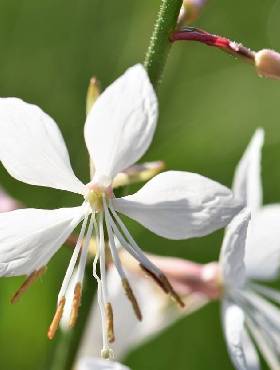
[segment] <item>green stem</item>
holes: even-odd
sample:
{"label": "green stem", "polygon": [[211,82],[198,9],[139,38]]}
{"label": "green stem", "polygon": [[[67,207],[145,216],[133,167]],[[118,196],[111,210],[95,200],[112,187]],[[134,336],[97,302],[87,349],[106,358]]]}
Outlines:
{"label": "green stem", "polygon": [[94,297],[96,291],[94,281],[92,274],[92,263],[88,263],[87,266],[84,278],[82,301],[76,325],[75,328],[64,331],[60,330],[53,342],[46,363],[45,370],[72,370],[74,363],[88,319],[91,310]]}
{"label": "green stem", "polygon": [[146,55],[144,64],[147,70],[151,80],[151,81],[155,88],[160,81],[160,80],[171,46],[169,39],[171,32],[175,30],[180,9],[182,4],[182,0],[162,0],[152,36],[151,37],[149,46]]}

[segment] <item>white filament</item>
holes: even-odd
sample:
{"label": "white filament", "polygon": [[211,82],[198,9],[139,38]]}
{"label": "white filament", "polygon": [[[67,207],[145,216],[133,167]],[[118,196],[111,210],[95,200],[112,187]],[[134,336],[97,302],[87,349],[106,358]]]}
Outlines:
{"label": "white filament", "polygon": [[85,240],[80,257],[80,261],[79,261],[77,274],[76,279],[76,283],[80,282],[81,283],[82,283],[84,275],[86,263],[87,254],[89,247],[92,235],[93,230],[93,226],[95,217],[95,215],[96,214],[92,213],[88,228],[86,235]]}
{"label": "white filament", "polygon": [[111,226],[108,208],[105,199],[103,199],[103,206],[105,214],[105,221],[108,234],[109,241],[109,245],[114,264],[119,274],[121,279],[126,279],[126,275],[123,269],[118,253],[115,243],[113,234]]}
{"label": "white filament", "polygon": [[110,209],[115,219],[128,241],[128,243],[125,239],[120,232],[117,226],[114,222],[111,216],[109,214],[111,225],[115,234],[124,248],[128,250],[128,252],[132,254],[143,266],[157,275],[161,275],[161,273],[160,269],[149,260],[135,241],[124,224],[120,218],[117,214],[112,205],[111,203],[110,205]]}
{"label": "white filament", "polygon": [[71,277],[72,277],[76,262],[78,258],[80,250],[82,245],[86,227],[88,219],[89,214],[88,210],[83,221],[81,229],[72,255],[67,269],[63,280],[61,288],[58,295],[58,302],[60,301],[63,296],[64,298],[67,289],[69,285]]}

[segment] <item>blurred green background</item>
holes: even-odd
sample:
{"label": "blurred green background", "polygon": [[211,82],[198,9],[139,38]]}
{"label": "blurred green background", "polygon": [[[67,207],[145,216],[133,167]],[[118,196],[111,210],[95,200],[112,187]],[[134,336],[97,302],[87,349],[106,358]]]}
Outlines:
{"label": "blurred green background", "polygon": [[[104,88],[129,66],[143,60],[160,0],[113,0],[109,1],[99,0],[1,0],[0,5],[0,96],[16,96],[40,106],[58,122],[65,138],[76,174],[84,180],[88,180],[88,158],[83,139],[83,126],[85,118],[85,96],[89,78],[96,74]],[[280,167],[277,162],[280,154],[279,105],[280,83],[258,78],[250,66],[239,62],[215,49],[192,43],[179,43],[173,46],[159,93],[160,115],[157,133],[151,149],[145,156],[145,160],[164,159],[169,168],[193,171],[210,177],[230,186],[234,169],[256,127],[263,126],[266,131],[263,165],[264,203],[277,202],[280,198]],[[0,279],[0,367],[4,370],[39,370],[48,350],[47,329],[52,317],[57,295],[71,252],[65,248],[60,251],[51,262],[45,276],[33,286],[18,304],[12,306],[8,300],[23,279],[19,278]],[[223,340],[218,302],[212,304],[170,328],[161,336],[130,354],[125,362],[135,370],[167,370],[232,369]],[[237,0],[233,1],[211,0],[196,25],[209,31],[227,36],[256,50],[266,47],[280,50],[280,1]],[[159,238],[131,222],[130,227],[140,244],[148,251],[160,254],[179,256],[206,263],[217,258],[222,238],[222,231],[198,240],[173,242]],[[64,192],[29,186],[11,179],[1,166],[0,182],[11,194],[29,206],[47,208],[79,204],[79,200]]]}

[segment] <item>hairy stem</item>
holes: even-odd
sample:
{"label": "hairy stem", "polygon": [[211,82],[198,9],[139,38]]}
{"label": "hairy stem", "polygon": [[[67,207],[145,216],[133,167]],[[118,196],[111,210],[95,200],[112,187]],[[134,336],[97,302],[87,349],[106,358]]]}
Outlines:
{"label": "hairy stem", "polygon": [[182,0],[162,0],[152,36],[151,37],[149,46],[146,55],[144,64],[147,70],[150,77],[151,81],[155,88],[159,82],[171,47],[171,43],[169,40],[171,33],[175,30],[180,9],[182,4]]}

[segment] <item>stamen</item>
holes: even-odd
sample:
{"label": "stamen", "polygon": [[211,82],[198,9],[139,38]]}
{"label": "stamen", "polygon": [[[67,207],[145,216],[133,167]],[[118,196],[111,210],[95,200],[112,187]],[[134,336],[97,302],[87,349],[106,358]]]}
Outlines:
{"label": "stamen", "polygon": [[78,316],[78,311],[80,306],[81,298],[81,284],[82,283],[78,282],[75,287],[74,292],[74,297],[73,299],[71,311],[69,323],[69,327],[72,328],[75,326]]}
{"label": "stamen", "polygon": [[122,279],[122,284],[126,294],[131,303],[135,314],[139,321],[143,320],[142,319],[142,314],[140,308],[140,307],[136,298],[130,285],[128,280],[126,279]]}
{"label": "stamen", "polygon": [[117,223],[120,227],[124,234],[127,239],[126,241],[124,237],[123,237],[119,230],[117,226],[114,222],[111,216],[110,217],[110,222],[112,226],[114,232],[116,236],[119,240],[121,244],[133,257],[147,268],[147,269],[152,271],[155,275],[159,275],[162,273],[160,269],[149,260],[135,241],[122,221],[113,208],[110,204],[110,209]]}
{"label": "stamen", "polygon": [[170,283],[167,277],[162,273],[158,276],[154,274],[144,266],[141,263],[140,266],[147,274],[150,277],[154,280],[165,293],[170,295],[170,296],[174,301],[179,306],[183,308],[185,307],[185,303],[182,300],[178,294],[174,289]]}
{"label": "stamen", "polygon": [[174,289],[166,276],[167,275],[162,274],[161,276],[161,280],[163,284],[166,288],[167,289],[169,294],[174,301],[179,307],[183,308],[185,307],[185,303],[183,302],[181,298],[178,294]]}
{"label": "stamen", "polygon": [[66,293],[66,291],[69,285],[70,280],[73,274],[74,268],[76,264],[79,254],[82,245],[85,232],[89,214],[89,211],[85,216],[85,217],[83,221],[79,236],[68,266],[60,291],[58,295],[58,301],[60,301],[62,297],[64,297]]}
{"label": "stamen", "polygon": [[168,290],[165,284],[163,284],[162,280],[155,274],[150,270],[145,267],[145,266],[140,263],[139,265],[142,270],[150,277],[154,280],[154,281],[164,292],[164,293],[168,294]]}
{"label": "stamen", "polygon": [[[98,305],[100,310],[102,327],[103,348],[101,354],[102,358],[111,359],[114,357],[113,352],[110,348],[108,344],[108,332],[107,328],[105,304],[107,296],[106,295],[106,291],[104,291],[104,286],[102,281],[97,274],[96,269],[97,262],[103,248],[103,254],[104,252],[104,241],[103,220],[103,213],[99,214],[98,225],[94,221],[94,226],[95,228],[98,245],[97,253],[94,260],[93,265],[93,275],[96,279],[98,284],[97,299],[98,297]],[[103,258],[106,256],[104,254]],[[105,265],[104,268],[105,270]]]}
{"label": "stamen", "polygon": [[95,215],[96,214],[92,213],[90,221],[86,235],[85,240],[80,257],[80,260],[78,266],[74,295],[71,311],[69,323],[69,327],[73,327],[75,325],[78,315],[78,311],[80,306],[81,294],[82,283],[84,275],[86,264],[86,259],[90,241],[92,234]]}
{"label": "stamen", "polygon": [[135,241],[122,221],[114,209],[110,201],[110,209],[116,221],[121,228],[129,242],[128,244],[125,240],[111,218],[111,223],[114,231],[121,244],[140,262],[140,265],[153,279],[166,293],[170,294],[171,298],[181,307],[185,307],[185,304],[178,295],[173,288],[167,278],[158,267],[153,264],[145,255]]}
{"label": "stamen", "polygon": [[38,270],[35,271],[29,275],[14,294],[11,299],[11,303],[13,304],[17,302],[20,298],[27,290],[37,279],[43,275],[47,268],[48,267],[44,266]]}
{"label": "stamen", "polygon": [[111,303],[106,303],[105,305],[105,309],[107,325],[107,334],[109,342],[110,343],[114,342],[115,338],[114,331],[113,316],[113,312]]}
{"label": "stamen", "polygon": [[111,217],[110,216],[107,205],[104,198],[103,199],[103,206],[105,213],[105,219],[109,240],[109,244],[114,264],[117,270],[122,281],[122,284],[126,294],[128,298],[132,305],[132,307],[138,320],[140,321],[142,320],[142,316],[139,305],[133,292],[130,286],[127,278],[122,266],[115,243],[113,234],[112,229],[112,225],[113,221]]}
{"label": "stamen", "polygon": [[62,297],[58,305],[53,319],[48,331],[48,337],[51,341],[53,339],[58,328],[60,321],[62,317],[65,304],[66,300],[65,297]]}

